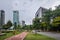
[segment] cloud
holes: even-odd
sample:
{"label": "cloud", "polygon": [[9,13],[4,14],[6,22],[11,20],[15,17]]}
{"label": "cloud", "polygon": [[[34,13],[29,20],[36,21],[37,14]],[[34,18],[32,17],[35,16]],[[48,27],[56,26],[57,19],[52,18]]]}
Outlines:
{"label": "cloud", "polygon": [[56,6],[60,5],[60,0],[55,0],[53,4],[52,3],[51,7],[54,11],[55,7]]}
{"label": "cloud", "polygon": [[[5,10],[6,14],[5,12],[6,15],[4,16],[6,16],[5,21],[8,22],[6,21],[11,20],[13,23],[13,12],[12,7],[13,5],[13,9],[19,9],[19,15],[20,21],[25,20],[26,24],[31,24],[32,22],[32,20],[35,16],[36,11],[37,11],[40,6],[47,8],[54,7],[56,5],[60,4],[60,0],[0,0],[0,9],[1,9]],[[16,4],[15,4],[16,2],[18,6],[16,8]]]}
{"label": "cloud", "polygon": [[13,10],[19,10],[20,7],[19,6],[20,2],[19,4],[19,0],[16,0],[12,2],[12,6]]}

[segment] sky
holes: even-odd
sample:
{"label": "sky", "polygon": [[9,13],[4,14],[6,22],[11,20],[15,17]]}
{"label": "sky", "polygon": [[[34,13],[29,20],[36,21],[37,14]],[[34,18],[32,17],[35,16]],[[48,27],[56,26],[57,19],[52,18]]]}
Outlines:
{"label": "sky", "polygon": [[19,12],[19,18],[20,24],[22,20],[24,20],[26,24],[32,24],[32,21],[35,16],[35,14],[39,8],[39,7],[43,7],[48,9],[49,8],[55,9],[54,8],[54,6],[56,6],[60,4],[60,0],[0,0],[0,10],[4,10],[5,12],[5,22],[6,24],[8,20],[11,20],[13,23],[13,10],[18,10]]}

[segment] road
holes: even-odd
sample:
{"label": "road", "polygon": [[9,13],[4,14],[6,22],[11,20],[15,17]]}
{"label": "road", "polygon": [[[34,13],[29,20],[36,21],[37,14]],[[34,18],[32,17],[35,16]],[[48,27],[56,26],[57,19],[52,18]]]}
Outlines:
{"label": "road", "polygon": [[60,40],[60,33],[52,32],[38,32],[36,33],[41,34],[54,38],[57,40]]}

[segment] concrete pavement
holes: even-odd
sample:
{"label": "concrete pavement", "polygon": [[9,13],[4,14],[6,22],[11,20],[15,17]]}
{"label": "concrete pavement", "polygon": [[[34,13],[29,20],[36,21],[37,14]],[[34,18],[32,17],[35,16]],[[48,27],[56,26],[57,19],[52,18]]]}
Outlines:
{"label": "concrete pavement", "polygon": [[57,40],[60,40],[60,33],[52,32],[38,32],[36,33],[41,34],[54,38]]}

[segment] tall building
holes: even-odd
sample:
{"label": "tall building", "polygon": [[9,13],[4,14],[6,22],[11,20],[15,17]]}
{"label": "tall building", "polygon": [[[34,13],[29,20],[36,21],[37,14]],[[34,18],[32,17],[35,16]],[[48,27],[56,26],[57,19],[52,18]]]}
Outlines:
{"label": "tall building", "polygon": [[16,25],[14,26],[19,25],[19,1],[18,0],[14,0],[12,5],[13,9],[13,23]]}
{"label": "tall building", "polygon": [[45,13],[48,9],[41,7],[37,10],[37,11],[35,15],[35,17],[40,18],[42,18],[45,14]]}
{"label": "tall building", "polygon": [[19,11],[18,10],[14,10],[13,13],[13,23],[19,25]]}
{"label": "tall building", "polygon": [[25,25],[25,21],[22,21],[22,27],[26,26]]}
{"label": "tall building", "polygon": [[[41,7],[37,10],[37,11],[35,15],[35,18],[43,18],[45,14],[45,13],[48,9]],[[39,20],[42,21],[44,20]]]}
{"label": "tall building", "polygon": [[5,11],[4,10],[0,10],[0,26],[4,25],[5,23]]}

